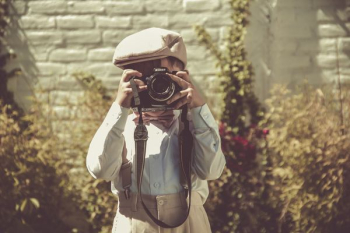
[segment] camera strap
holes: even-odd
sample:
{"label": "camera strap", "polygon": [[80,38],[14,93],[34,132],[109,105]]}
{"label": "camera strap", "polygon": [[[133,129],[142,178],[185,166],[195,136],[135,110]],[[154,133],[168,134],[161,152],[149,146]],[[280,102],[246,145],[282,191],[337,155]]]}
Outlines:
{"label": "camera strap", "polygon": [[[165,228],[175,228],[181,225],[186,221],[188,217],[190,212],[191,202],[191,192],[192,188],[191,181],[191,166],[193,142],[193,138],[191,133],[189,129],[189,122],[187,118],[188,107],[185,104],[182,108],[181,119],[183,126],[181,131],[179,135],[180,169],[180,181],[185,191],[185,198],[189,200],[188,203],[187,213],[186,214],[181,222],[173,226],[167,224],[153,216],[152,214],[144,203],[142,199],[141,187],[143,175],[145,160],[145,156],[148,136],[148,132],[146,127],[143,123],[142,114],[142,109],[140,105],[140,100],[136,86],[136,84],[132,78],[130,81],[135,101],[135,105],[137,106],[139,114],[139,121],[134,133],[135,146],[136,162],[136,174],[137,188],[141,203],[144,209],[147,214],[152,220],[155,223],[159,226]],[[131,178],[126,178],[127,174],[125,173],[129,172],[129,165],[127,170],[122,169],[122,180],[128,180],[128,182],[123,183],[123,187],[125,190],[125,195],[128,200],[129,197],[129,188],[131,185]],[[128,175],[131,176],[131,171]]]}
{"label": "camera strap", "polygon": [[193,140],[191,132],[189,130],[189,123],[187,119],[187,105],[182,109],[181,118],[184,125],[184,129],[182,131],[179,136],[179,141],[181,170],[180,173],[182,173],[186,184],[183,186],[185,190],[185,195],[186,199],[189,198],[187,211],[186,214],[181,222],[175,225],[169,225],[153,216],[152,214],[144,203],[142,198],[141,187],[142,182],[145,159],[146,146],[148,137],[147,127],[143,125],[141,108],[139,107],[140,118],[139,119],[139,123],[136,127],[134,134],[136,159],[137,181],[137,187],[139,196],[143,207],[148,216],[159,226],[165,228],[175,228],[181,225],[185,222],[188,217],[190,211],[191,203],[191,191],[192,187],[191,182],[191,157],[193,144]]}

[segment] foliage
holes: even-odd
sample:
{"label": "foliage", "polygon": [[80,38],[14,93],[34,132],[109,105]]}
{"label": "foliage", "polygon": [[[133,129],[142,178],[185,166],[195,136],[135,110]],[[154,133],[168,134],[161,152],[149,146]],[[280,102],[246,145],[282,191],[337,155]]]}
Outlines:
{"label": "foliage", "polygon": [[[21,117],[15,115],[17,111],[6,111],[13,106],[1,104],[0,120],[0,140],[1,144],[0,157],[2,161],[0,175],[0,190],[1,195],[0,204],[0,220],[1,232],[55,232],[59,233],[76,232],[100,232],[105,233],[110,232],[117,205],[116,198],[111,194],[109,183],[99,180],[94,180],[87,172],[85,162],[86,155],[89,143],[111,103],[111,98],[101,83],[92,76],[82,73],[73,74],[72,80],[78,80],[83,91],[83,95],[78,98],[73,98],[73,93],[64,100],[65,110],[61,113],[55,108],[58,98],[47,90],[37,89],[30,112]],[[19,126],[24,120],[27,124],[24,128]]]}
{"label": "foliage", "polygon": [[224,94],[224,100],[223,113],[221,117],[222,121],[227,125],[228,129],[238,135],[242,136],[246,134],[247,126],[256,125],[263,116],[263,109],[254,93],[253,86],[253,73],[251,63],[247,60],[244,45],[244,41],[246,30],[249,4],[249,0],[229,0],[232,11],[231,18],[233,24],[226,28],[227,31],[224,42],[225,46],[222,50],[212,41],[211,37],[202,26],[197,25],[195,28],[199,41],[209,49],[217,60],[217,66],[220,70],[218,74],[221,81],[222,91]]}
{"label": "foliage", "polygon": [[[278,232],[348,232],[350,228],[349,209],[349,161],[350,141],[348,132],[342,134],[344,126],[341,122],[341,114],[346,114],[343,118],[348,120],[344,123],[349,126],[349,108],[343,113],[339,113],[339,99],[334,91],[315,89],[305,85],[298,94],[292,95],[284,88],[279,86],[274,88],[272,97],[267,102],[270,110],[263,123],[267,125],[271,130],[268,141],[271,160],[271,169],[274,185],[269,197],[270,205],[277,209],[279,213],[278,222]],[[349,106],[350,100],[348,96],[343,99],[345,106]]]}
{"label": "foliage", "polygon": [[264,110],[253,91],[253,73],[251,63],[247,60],[244,45],[249,5],[249,0],[230,0],[232,25],[226,28],[226,36],[224,42],[224,49],[220,49],[212,40],[210,36],[201,25],[195,27],[199,41],[210,50],[216,59],[219,70],[218,76],[222,80],[221,84],[224,97],[223,113],[221,117],[220,134],[222,141],[222,148],[226,157],[227,167],[220,179],[216,181],[210,182],[210,196],[206,206],[210,215],[213,232],[258,232],[271,231],[275,224],[268,228],[261,228],[260,222],[268,222],[272,211],[261,200],[265,195],[267,188],[266,179],[268,158],[265,152],[267,143],[265,139],[268,130],[259,129],[258,125],[264,114]]}
{"label": "foliage", "polygon": [[65,111],[63,115],[54,115],[52,123],[60,124],[59,132],[66,132],[64,136],[60,140],[61,147],[60,150],[66,153],[66,166],[65,170],[70,174],[70,188],[80,195],[73,201],[79,204],[81,210],[87,214],[87,219],[90,223],[92,228],[92,232],[96,232],[107,233],[111,232],[112,222],[116,212],[117,203],[117,199],[111,192],[110,182],[94,179],[88,174],[85,161],[87,152],[91,139],[103,120],[108,110],[112,103],[112,97],[102,83],[93,76],[83,72],[78,72],[73,74],[73,78],[79,82],[80,86],[83,90],[83,94],[74,103],[70,95],[65,102]]}
{"label": "foliage", "polygon": [[[11,105],[5,105],[0,101],[1,110],[0,113],[0,157],[1,161],[0,174],[0,231],[8,233],[27,232],[69,232],[66,226],[60,220],[58,207],[64,199],[63,198],[64,187],[62,182],[66,178],[62,175],[58,174],[55,164],[55,145],[53,136],[45,129],[45,125],[33,124],[22,130],[18,119],[17,112],[12,110],[8,111]],[[28,116],[27,122],[33,120]]]}
{"label": "foliage", "polygon": [[6,42],[4,38],[7,33],[7,28],[10,23],[9,10],[9,0],[0,0],[0,97],[4,104],[11,104],[12,108],[6,110],[11,112],[13,108],[20,113],[21,109],[17,105],[13,99],[12,93],[7,90],[7,86],[8,80],[16,75],[19,71],[19,69],[14,69],[10,71],[6,71],[6,65],[8,61],[15,58],[17,56],[9,49],[7,49]]}

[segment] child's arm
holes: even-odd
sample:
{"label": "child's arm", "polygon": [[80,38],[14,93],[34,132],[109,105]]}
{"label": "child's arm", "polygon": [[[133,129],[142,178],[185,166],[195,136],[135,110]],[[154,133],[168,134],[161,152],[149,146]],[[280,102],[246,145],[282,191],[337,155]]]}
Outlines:
{"label": "child's arm", "polygon": [[192,171],[196,173],[199,178],[205,180],[211,180],[219,178],[223,170],[226,163],[225,158],[222,152],[221,147],[221,143],[220,136],[218,130],[218,126],[207,104],[203,105],[204,106],[197,107],[191,110],[191,115],[193,126],[192,132],[194,141],[193,142],[193,152]]}
{"label": "child's arm", "polygon": [[128,115],[129,109],[121,107],[115,101],[112,105],[103,122],[95,134],[90,144],[87,156],[86,164],[88,169],[90,173],[94,178],[99,179],[111,180],[116,178],[119,173],[120,168],[122,163],[122,155],[124,144],[124,140],[123,133],[126,122]]}
{"label": "child's arm", "polygon": [[186,104],[190,107],[194,130],[192,132],[194,139],[192,170],[196,173],[199,178],[205,180],[217,179],[221,174],[226,163],[224,156],[221,150],[221,142],[217,124],[213,116],[204,100],[191,82],[191,80],[188,71],[180,71],[175,75],[168,74],[183,90],[173,96],[168,102],[169,104],[175,101],[179,100],[175,107],[180,109],[182,105]]}
{"label": "child's arm", "polygon": [[[125,157],[126,150],[124,149],[125,145],[123,134],[132,98],[132,92],[129,80],[133,76],[141,77],[143,75],[139,72],[134,70],[125,70],[123,74],[119,85],[117,97],[115,101],[112,105],[103,122],[95,134],[90,144],[87,157],[87,168],[93,177],[108,180],[112,180],[117,178],[123,161],[123,152]],[[139,91],[145,90],[147,88],[141,80],[137,80],[136,83]]]}

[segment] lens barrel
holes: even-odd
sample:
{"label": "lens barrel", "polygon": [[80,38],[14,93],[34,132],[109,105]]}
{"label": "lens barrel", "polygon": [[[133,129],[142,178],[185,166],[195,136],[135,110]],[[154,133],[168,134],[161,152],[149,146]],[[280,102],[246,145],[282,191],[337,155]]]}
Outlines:
{"label": "lens barrel", "polygon": [[149,78],[147,83],[148,87],[149,95],[153,100],[160,101],[166,101],[172,97],[175,91],[175,85],[174,83],[168,75],[161,73],[157,73],[159,74],[155,74],[150,77]]}

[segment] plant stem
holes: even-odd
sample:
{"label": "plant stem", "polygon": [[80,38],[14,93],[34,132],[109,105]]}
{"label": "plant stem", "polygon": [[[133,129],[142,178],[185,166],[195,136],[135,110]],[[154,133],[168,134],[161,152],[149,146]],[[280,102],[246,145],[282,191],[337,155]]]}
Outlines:
{"label": "plant stem", "polygon": [[338,38],[335,43],[336,51],[336,64],[337,68],[338,86],[339,93],[340,109],[340,114],[341,128],[341,132],[343,136],[345,133],[344,128],[344,124],[343,107],[342,89],[342,88],[340,76],[339,59],[338,42]]}

